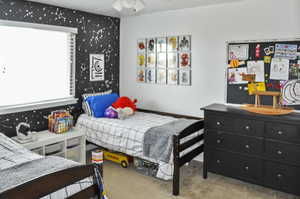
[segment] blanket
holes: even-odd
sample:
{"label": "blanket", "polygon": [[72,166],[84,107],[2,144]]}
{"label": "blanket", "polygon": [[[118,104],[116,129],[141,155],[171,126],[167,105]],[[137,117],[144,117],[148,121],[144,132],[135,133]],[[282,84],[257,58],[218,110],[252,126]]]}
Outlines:
{"label": "blanket", "polygon": [[[66,169],[80,165],[80,164],[75,162],[58,157],[44,157],[33,153],[11,139],[0,133],[0,193],[7,191],[27,182],[31,181],[40,177]],[[81,190],[86,188],[93,184],[93,178],[87,178],[74,184],[68,186],[46,196],[42,199],[62,199],[74,194]]]}
{"label": "blanket", "polygon": [[198,121],[194,120],[178,119],[178,120],[159,126],[150,128],[145,134],[143,148],[144,156],[165,162],[169,162],[170,160],[173,144],[172,139],[173,135],[177,135],[186,128]]}

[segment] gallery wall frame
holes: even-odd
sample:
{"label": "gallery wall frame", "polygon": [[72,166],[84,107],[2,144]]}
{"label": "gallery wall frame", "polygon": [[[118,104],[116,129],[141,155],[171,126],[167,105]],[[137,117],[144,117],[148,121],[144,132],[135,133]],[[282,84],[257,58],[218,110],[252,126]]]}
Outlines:
{"label": "gallery wall frame", "polygon": [[137,83],[152,84],[165,85],[169,85],[192,86],[192,35],[172,35],[170,36],[160,36],[156,37],[142,38],[137,40],[137,70],[136,77]]}

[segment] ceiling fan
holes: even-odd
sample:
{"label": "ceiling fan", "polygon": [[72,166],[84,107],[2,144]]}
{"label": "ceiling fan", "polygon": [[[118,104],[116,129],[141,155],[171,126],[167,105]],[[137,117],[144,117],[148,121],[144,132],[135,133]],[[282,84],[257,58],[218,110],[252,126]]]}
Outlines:
{"label": "ceiling fan", "polygon": [[134,11],[134,12],[138,12],[144,9],[145,7],[145,2],[144,4],[143,0],[115,0],[113,4],[112,5],[113,8],[120,12],[124,9],[122,8],[130,9]]}

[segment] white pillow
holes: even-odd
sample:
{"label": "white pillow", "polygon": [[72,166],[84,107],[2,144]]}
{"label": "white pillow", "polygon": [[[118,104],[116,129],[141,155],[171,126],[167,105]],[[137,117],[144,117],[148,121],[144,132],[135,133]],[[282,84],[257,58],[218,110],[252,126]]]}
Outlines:
{"label": "white pillow", "polygon": [[82,108],[86,114],[90,115],[88,116],[93,116],[93,112],[92,112],[90,107],[88,103],[86,101],[87,98],[91,96],[105,95],[113,93],[112,92],[112,90],[107,90],[109,91],[101,92],[94,93],[84,94],[82,96],[83,99],[82,104]]}

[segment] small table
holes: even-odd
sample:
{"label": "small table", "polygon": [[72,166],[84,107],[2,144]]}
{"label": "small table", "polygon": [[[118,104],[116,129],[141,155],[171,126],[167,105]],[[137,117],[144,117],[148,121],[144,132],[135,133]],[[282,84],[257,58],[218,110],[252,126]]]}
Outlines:
{"label": "small table", "polygon": [[[62,157],[68,159],[85,164],[86,164],[86,138],[84,133],[77,131],[74,129],[62,134],[57,134],[47,131],[49,130],[34,133],[36,140],[32,142],[21,144],[21,145],[30,150],[40,155],[49,156],[49,155]],[[12,139],[16,140],[16,137],[12,138]]]}

